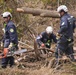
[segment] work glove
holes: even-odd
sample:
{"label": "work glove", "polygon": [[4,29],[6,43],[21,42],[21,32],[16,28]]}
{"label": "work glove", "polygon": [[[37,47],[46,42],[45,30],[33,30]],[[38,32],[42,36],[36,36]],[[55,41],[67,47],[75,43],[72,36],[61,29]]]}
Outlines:
{"label": "work glove", "polygon": [[50,46],[50,44],[48,43],[46,43],[46,46]]}
{"label": "work glove", "polygon": [[57,32],[56,37],[57,40],[61,37],[59,33],[58,34]]}
{"label": "work glove", "polygon": [[45,43],[44,45],[42,42],[41,47],[45,47]]}
{"label": "work glove", "polygon": [[5,34],[5,28],[4,28],[2,30]]}
{"label": "work glove", "polygon": [[1,42],[1,47],[3,47],[3,42]]}
{"label": "work glove", "polygon": [[13,47],[13,43],[10,43],[9,48],[8,46],[9,49]]}

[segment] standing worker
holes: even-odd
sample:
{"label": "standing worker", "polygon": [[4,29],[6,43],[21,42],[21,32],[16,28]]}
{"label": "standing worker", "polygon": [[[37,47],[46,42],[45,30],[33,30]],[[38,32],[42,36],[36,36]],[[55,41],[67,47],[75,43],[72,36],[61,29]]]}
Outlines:
{"label": "standing worker", "polygon": [[55,54],[57,59],[58,57],[59,59],[59,54],[61,58],[62,55],[64,51],[66,53],[64,54],[68,54],[66,55],[72,60],[70,61],[75,61],[73,53],[74,53],[73,48],[73,40],[74,42],[73,35],[75,27],[75,18],[72,16],[68,14],[68,8],[64,5],[62,5],[58,7],[57,10],[57,11],[60,15],[60,29],[57,34],[57,37],[59,37],[57,44],[56,54]]}
{"label": "standing worker", "polygon": [[51,46],[51,44],[54,40],[55,44],[57,42],[55,34],[53,32],[53,28],[50,26],[48,26],[45,31],[40,34],[37,38],[38,39],[36,39],[39,46],[42,47],[50,48]]}
{"label": "standing worker", "polygon": [[18,48],[18,39],[15,25],[14,24],[11,19],[12,18],[12,14],[9,12],[4,12],[2,15],[4,22],[4,36],[3,40],[4,46],[4,52],[3,50],[4,55],[2,57],[2,68],[6,68],[9,63],[11,68],[14,64],[14,57],[12,56],[7,57],[7,53],[8,53],[10,49],[10,52],[13,48],[13,50],[17,50]]}

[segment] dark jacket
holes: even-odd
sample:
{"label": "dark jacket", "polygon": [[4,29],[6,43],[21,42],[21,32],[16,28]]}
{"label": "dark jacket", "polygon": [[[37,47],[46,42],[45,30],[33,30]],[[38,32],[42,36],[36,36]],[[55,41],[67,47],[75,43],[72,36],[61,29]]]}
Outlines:
{"label": "dark jacket", "polygon": [[17,35],[16,28],[13,22],[11,21],[9,21],[5,27],[4,42],[4,47],[8,47],[10,43],[12,43],[17,45],[18,43],[18,39]]}
{"label": "dark jacket", "polygon": [[[73,34],[75,26],[75,23],[73,19],[75,18],[74,17],[69,15],[69,14],[66,13],[66,14],[61,17],[60,25],[60,29],[58,33],[63,35],[67,37],[68,38],[74,39],[73,38]],[[73,21],[71,22],[70,20],[71,20]],[[72,18],[72,19],[71,19],[71,18]]]}
{"label": "dark jacket", "polygon": [[37,38],[38,39],[36,39],[38,44],[41,45],[43,42],[46,46],[47,42],[49,44],[51,44],[52,40],[53,41],[56,43],[57,42],[56,37],[53,33],[48,37],[48,34],[46,32],[42,32]]}

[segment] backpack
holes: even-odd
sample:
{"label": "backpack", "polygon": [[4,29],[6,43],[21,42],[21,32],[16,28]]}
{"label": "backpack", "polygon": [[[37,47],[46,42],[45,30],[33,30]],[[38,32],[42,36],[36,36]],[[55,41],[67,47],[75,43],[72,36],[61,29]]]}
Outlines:
{"label": "backpack", "polygon": [[73,25],[73,32],[75,28],[75,24],[76,18],[72,16],[71,15],[69,19],[68,17],[68,25]]}

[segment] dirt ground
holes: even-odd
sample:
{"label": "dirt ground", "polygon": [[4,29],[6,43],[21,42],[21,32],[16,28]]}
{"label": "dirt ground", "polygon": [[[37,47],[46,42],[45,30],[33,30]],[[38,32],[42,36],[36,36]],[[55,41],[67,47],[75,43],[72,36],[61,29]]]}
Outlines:
{"label": "dirt ground", "polygon": [[56,64],[53,68],[51,62],[53,62],[52,59],[53,61],[54,57],[48,57],[47,59],[41,58],[41,60],[40,61],[36,60],[35,55],[36,54],[31,54],[29,55],[28,55],[24,58],[26,59],[24,59],[19,62],[15,64],[13,68],[9,68],[9,67],[8,65],[7,69],[4,69],[0,68],[0,75],[58,75],[56,74],[61,75],[76,75],[76,63],[72,63],[68,61],[66,63],[66,61],[62,63],[58,66]]}

